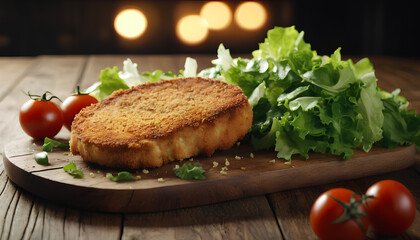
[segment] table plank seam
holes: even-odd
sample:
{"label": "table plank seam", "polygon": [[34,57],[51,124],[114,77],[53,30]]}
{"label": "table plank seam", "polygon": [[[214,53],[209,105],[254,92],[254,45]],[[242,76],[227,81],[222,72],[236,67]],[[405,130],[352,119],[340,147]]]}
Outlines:
{"label": "table plank seam", "polygon": [[271,194],[265,194],[264,196],[266,199],[273,215],[274,220],[275,218],[276,224],[281,234],[282,238],[282,239],[286,239],[282,228],[281,227],[281,226],[278,220],[276,212],[274,208],[273,202],[271,201],[269,195]]}
{"label": "table plank seam", "polygon": [[119,240],[122,240],[124,231],[124,227],[126,214],[123,213],[121,217],[120,229]]}
{"label": "table plank seam", "polygon": [[26,153],[24,154],[19,154],[11,156],[8,156],[9,160],[10,159],[18,157],[22,157],[32,155],[35,153]]}
{"label": "table plank seam", "polygon": [[51,167],[53,168],[43,169],[31,171],[29,171],[31,174],[36,173],[49,171],[54,170],[62,169],[64,167]]}

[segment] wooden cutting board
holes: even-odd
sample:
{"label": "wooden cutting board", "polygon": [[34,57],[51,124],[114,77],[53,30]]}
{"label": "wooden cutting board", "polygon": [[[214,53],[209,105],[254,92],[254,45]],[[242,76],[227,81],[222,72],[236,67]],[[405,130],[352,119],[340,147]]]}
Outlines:
{"label": "wooden cutting board", "polygon": [[[83,162],[80,156],[73,156],[63,151],[54,149],[49,155],[49,166],[38,165],[34,159],[34,154],[41,151],[42,143],[33,141],[28,139],[9,143],[4,150],[4,164],[7,174],[11,180],[24,189],[40,197],[57,202],[86,209],[110,212],[148,212],[180,208],[201,205],[275,192],[290,189],[323,184],[352,179],[394,171],[408,167],[414,163],[416,150],[414,145],[407,147],[398,147],[392,150],[377,148],[373,148],[368,154],[358,149],[351,159],[346,161],[334,156],[314,153],[310,154],[309,161],[298,157],[292,159],[291,164],[286,164],[285,160],[277,159],[275,152],[269,151],[253,152],[249,146],[236,146],[227,151],[219,151],[211,157],[196,157],[191,159],[192,163],[199,161],[206,172],[206,180],[183,180],[176,177],[172,170],[176,164],[188,163],[190,160],[169,164],[160,168],[150,169],[148,174],[143,173],[142,169],[132,172],[134,176],[141,176],[140,180],[125,182],[114,182],[104,176],[109,172],[115,175],[121,170],[105,168]],[[70,162],[74,162],[78,168],[84,172],[84,179],[76,179],[64,172],[63,167]],[[227,165],[226,158],[229,163],[227,174],[220,174],[221,169]],[[217,162],[218,166],[213,168],[213,162]],[[163,178],[164,182],[159,182],[157,178]]]}

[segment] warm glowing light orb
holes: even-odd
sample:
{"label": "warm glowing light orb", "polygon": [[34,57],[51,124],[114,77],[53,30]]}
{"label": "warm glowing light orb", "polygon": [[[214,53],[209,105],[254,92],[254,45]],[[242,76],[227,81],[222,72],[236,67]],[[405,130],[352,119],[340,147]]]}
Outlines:
{"label": "warm glowing light orb", "polygon": [[115,19],[114,24],[115,31],[122,37],[132,39],[140,37],[145,31],[147,27],[147,20],[144,14],[140,11],[136,9],[126,9],[120,12],[119,12]]}
{"label": "warm glowing light orb", "polygon": [[236,10],[235,15],[235,20],[240,27],[249,30],[255,30],[261,28],[266,21],[267,17],[267,12],[265,8],[261,3],[255,2],[245,2],[240,4]]}
{"label": "warm glowing light orb", "polygon": [[200,12],[200,16],[206,20],[208,24],[208,28],[211,29],[216,30],[220,30],[225,28],[231,23],[232,17],[232,13],[229,7],[226,3],[217,1],[210,1],[203,5]]}
{"label": "warm glowing light orb", "polygon": [[185,16],[178,21],[176,28],[176,32],[179,39],[186,44],[190,45],[194,45],[200,43],[205,40],[208,34],[208,29],[206,21],[201,17],[197,15],[187,15],[189,16]]}

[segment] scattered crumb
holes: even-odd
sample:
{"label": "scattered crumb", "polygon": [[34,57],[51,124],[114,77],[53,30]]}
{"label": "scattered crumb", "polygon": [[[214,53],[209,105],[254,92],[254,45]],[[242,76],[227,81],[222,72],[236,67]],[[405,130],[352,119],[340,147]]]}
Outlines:
{"label": "scattered crumb", "polygon": [[251,151],[250,156],[250,158],[254,158],[254,155]]}
{"label": "scattered crumb", "polygon": [[241,171],[242,169],[243,171],[246,170],[246,167],[241,167]]}
{"label": "scattered crumb", "polygon": [[148,174],[149,172],[149,170],[145,169],[144,169],[141,171],[145,174]]}
{"label": "scattered crumb", "polygon": [[226,157],[225,162],[225,166],[229,166],[230,164],[230,163]]}
{"label": "scattered crumb", "polygon": [[165,182],[164,181],[164,179],[162,178],[158,178],[157,181],[161,183]]}
{"label": "scattered crumb", "polygon": [[221,168],[223,171],[227,171],[228,169],[229,168],[225,166]]}
{"label": "scattered crumb", "polygon": [[90,172],[89,175],[91,177],[95,177],[95,174],[92,172]]}
{"label": "scattered crumb", "polygon": [[238,148],[240,146],[241,142],[237,142],[236,145]]}
{"label": "scattered crumb", "polygon": [[277,160],[273,159],[269,161],[271,163],[275,163],[276,161]]}
{"label": "scattered crumb", "polygon": [[241,160],[243,158],[241,157],[236,155],[234,158],[238,160]]}
{"label": "scattered crumb", "polygon": [[177,163],[175,166],[175,169],[179,169],[180,167]]}
{"label": "scattered crumb", "polygon": [[215,168],[220,164],[218,162],[214,161],[213,162],[213,168]]}
{"label": "scattered crumb", "polygon": [[136,180],[140,180],[141,178],[140,174],[139,176],[138,174],[135,178]]}
{"label": "scattered crumb", "polygon": [[225,175],[227,175],[227,171],[222,170],[221,169],[220,174]]}

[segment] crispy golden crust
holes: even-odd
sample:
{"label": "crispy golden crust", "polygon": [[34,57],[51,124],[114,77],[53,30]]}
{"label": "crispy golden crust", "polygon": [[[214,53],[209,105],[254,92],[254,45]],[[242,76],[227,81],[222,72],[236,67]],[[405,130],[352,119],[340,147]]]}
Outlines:
{"label": "crispy golden crust", "polygon": [[79,153],[85,160],[98,163],[106,166],[135,168],[144,167],[157,167],[169,161],[184,159],[202,153],[210,156],[217,149],[227,149],[246,134],[252,123],[252,109],[240,88],[223,82],[200,78],[183,78],[144,84],[125,90],[116,91],[109,97],[96,104],[82,110],[76,117],[72,125],[70,145],[71,151],[75,154]]}

